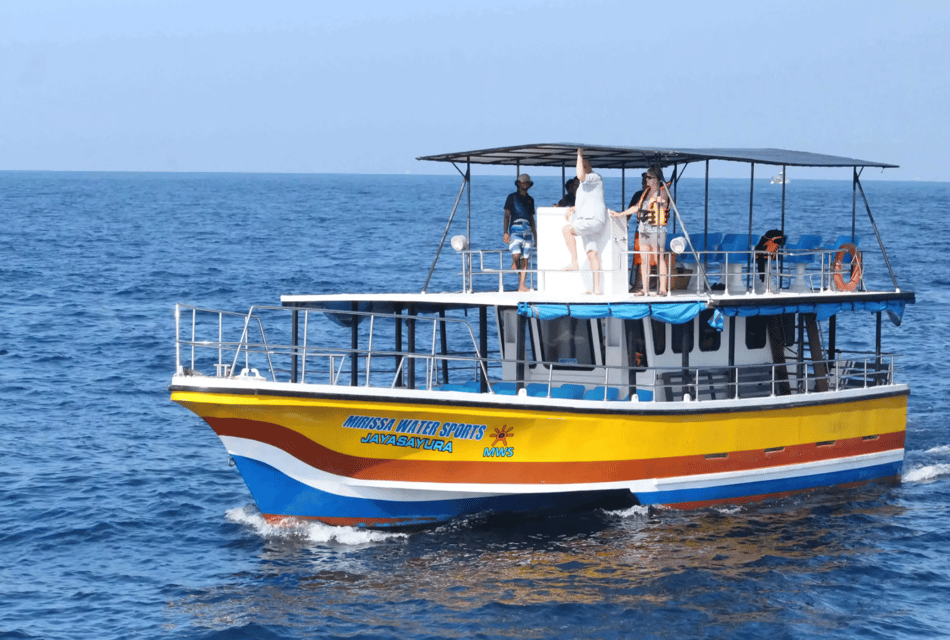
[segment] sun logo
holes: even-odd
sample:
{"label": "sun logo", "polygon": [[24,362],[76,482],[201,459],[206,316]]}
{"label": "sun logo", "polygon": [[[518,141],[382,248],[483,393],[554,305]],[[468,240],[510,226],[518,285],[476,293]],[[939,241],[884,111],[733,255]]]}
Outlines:
{"label": "sun logo", "polygon": [[494,440],[491,446],[495,447],[500,441],[504,447],[508,447],[507,438],[514,436],[513,429],[505,425],[499,430],[497,427],[494,431]]}

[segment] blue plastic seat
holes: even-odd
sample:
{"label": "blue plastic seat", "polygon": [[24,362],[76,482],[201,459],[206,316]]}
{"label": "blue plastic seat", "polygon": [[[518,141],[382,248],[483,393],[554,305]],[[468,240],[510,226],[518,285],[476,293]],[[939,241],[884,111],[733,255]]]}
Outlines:
{"label": "blue plastic seat", "polygon": [[[700,264],[705,259],[707,265],[718,265],[718,257],[716,252],[724,234],[718,233],[711,233],[707,235],[698,234],[690,237],[693,249],[699,256]],[[688,270],[690,277],[687,287],[688,291],[694,293],[698,292],[700,281],[696,257],[687,243],[683,253],[676,255],[676,263]],[[668,252],[672,250],[670,246],[673,240],[684,237],[684,234],[678,234],[668,238],[667,245]]]}
{"label": "blue plastic seat", "polygon": [[[812,252],[818,250],[821,246],[822,236],[817,234],[804,234],[794,243],[787,244],[784,248],[786,252]],[[799,264],[800,263],[813,263],[816,257],[815,253],[786,253],[784,260],[787,263]]]}
{"label": "blue plastic seat", "polygon": [[[605,400],[605,386],[599,386],[584,392],[584,400]],[[613,401],[619,399],[619,390],[614,387],[608,387],[606,390],[606,400]]]}
{"label": "blue plastic seat", "polygon": [[548,385],[544,383],[529,383],[526,387],[527,393],[529,396],[542,397],[546,397],[548,394]]}
{"label": "blue plastic seat", "polygon": [[789,291],[804,293],[810,292],[812,283],[806,282],[806,266],[815,262],[817,251],[821,248],[822,236],[817,234],[804,234],[794,243],[785,245],[785,251],[792,252],[784,254],[784,263],[789,264],[794,264],[796,268],[795,277],[789,287]]}
{"label": "blue plastic seat", "polygon": [[845,235],[841,235],[832,243],[824,245],[823,249],[828,250],[838,250],[842,244],[850,243],[855,245],[856,247],[860,246],[861,236],[854,236],[853,241],[850,233]]}
{"label": "blue plastic seat", "polygon": [[734,295],[744,293],[746,288],[741,275],[749,260],[750,253],[757,242],[757,236],[750,234],[726,234],[721,242],[715,255],[716,261],[724,265],[723,272],[727,293]]}
{"label": "blue plastic seat", "polygon": [[496,394],[507,395],[517,395],[517,385],[513,382],[496,382],[491,384],[491,388]]}
{"label": "blue plastic seat", "polygon": [[716,259],[717,262],[725,263],[728,255],[728,263],[743,263],[747,261],[749,251],[754,248],[757,241],[757,237],[751,234],[726,234],[717,248]]}
{"label": "blue plastic seat", "polygon": [[[723,234],[719,233],[710,233],[705,236],[701,234],[694,235],[690,237],[694,250],[698,253],[705,251],[713,251],[717,250],[723,238]],[[677,263],[696,263],[695,257],[687,245],[686,250],[677,256]],[[683,237],[683,234],[678,234],[667,241],[668,249],[671,241],[677,237]],[[712,262],[712,256],[710,256],[710,262]]]}
{"label": "blue plastic seat", "polygon": [[479,383],[476,379],[472,381],[468,381],[464,383],[451,383],[443,384],[437,388],[441,390],[446,391],[454,391],[474,393],[478,393],[480,389]]}
{"label": "blue plastic seat", "polygon": [[552,388],[550,397],[555,398],[580,399],[584,396],[585,390],[585,386],[578,384],[565,384]]}

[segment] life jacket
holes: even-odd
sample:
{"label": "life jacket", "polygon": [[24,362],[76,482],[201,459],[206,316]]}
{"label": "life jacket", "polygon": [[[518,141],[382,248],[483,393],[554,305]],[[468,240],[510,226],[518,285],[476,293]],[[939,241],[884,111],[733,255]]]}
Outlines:
{"label": "life jacket", "polygon": [[[669,218],[669,200],[665,205],[659,201],[658,196],[650,204],[647,210],[643,211],[643,219],[648,225],[664,227],[668,224]],[[651,190],[645,190],[638,204],[638,210],[642,207],[644,199],[653,191]],[[666,189],[666,185],[662,183],[660,190]]]}

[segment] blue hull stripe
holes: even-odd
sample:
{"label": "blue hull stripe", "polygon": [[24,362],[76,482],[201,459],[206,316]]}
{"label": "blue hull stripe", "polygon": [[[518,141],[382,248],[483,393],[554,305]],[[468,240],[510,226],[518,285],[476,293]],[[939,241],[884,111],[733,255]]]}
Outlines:
{"label": "blue hull stripe", "polygon": [[902,461],[840,471],[763,481],[706,487],[693,489],[635,493],[641,504],[671,504],[716,501],[757,496],[762,496],[883,479],[900,475]]}
{"label": "blue hull stripe", "polygon": [[510,511],[521,512],[548,509],[570,509],[596,505],[618,497],[630,497],[629,491],[625,490],[524,494],[511,494],[499,496],[426,501],[379,500],[341,496],[319,490],[292,479],[269,465],[244,457],[234,456],[235,461],[261,512],[267,514],[305,517],[387,519],[399,520],[399,524],[445,521],[459,516],[490,511]]}
{"label": "blue hull stripe", "polygon": [[[630,495],[627,490],[520,494],[447,500],[417,501],[381,500],[340,496],[313,488],[289,477],[269,465],[242,456],[233,456],[238,467],[261,512],[266,514],[320,518],[392,519],[400,524],[445,521],[459,516],[489,511],[515,511],[520,512],[556,508],[563,509],[580,508]],[[679,490],[635,493],[640,504],[657,504],[670,505],[762,496],[881,479],[899,475],[902,466],[900,461],[863,468],[766,481]]]}

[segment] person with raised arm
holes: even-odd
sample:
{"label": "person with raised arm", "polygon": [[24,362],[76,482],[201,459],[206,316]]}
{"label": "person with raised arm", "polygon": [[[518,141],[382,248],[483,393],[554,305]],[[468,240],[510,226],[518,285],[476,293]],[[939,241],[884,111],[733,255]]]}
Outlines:
{"label": "person with raised arm", "polygon": [[575,205],[569,208],[565,216],[568,223],[562,230],[572,262],[563,270],[579,270],[576,236],[580,238],[588,258],[593,278],[593,294],[601,294],[601,270],[599,241],[606,222],[606,208],[604,196],[603,180],[599,174],[593,172],[590,161],[583,156],[583,149],[577,148],[576,172],[579,183],[575,198]]}

